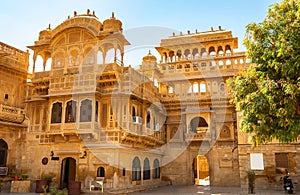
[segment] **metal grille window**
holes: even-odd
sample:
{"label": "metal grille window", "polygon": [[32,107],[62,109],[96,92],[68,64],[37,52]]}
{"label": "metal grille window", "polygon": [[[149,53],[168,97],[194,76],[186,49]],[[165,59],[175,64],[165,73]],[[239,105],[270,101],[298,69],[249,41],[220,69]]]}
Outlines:
{"label": "metal grille window", "polygon": [[51,123],[61,123],[62,111],[62,103],[57,102],[53,104],[52,110]]}
{"label": "metal grille window", "polygon": [[276,173],[280,174],[284,174],[286,172],[284,171],[288,169],[288,153],[275,153],[275,157],[276,169]]}
{"label": "metal grille window", "polygon": [[160,178],[160,168],[158,159],[155,159],[153,165],[154,170],[153,171],[153,178],[155,179],[156,178]]}
{"label": "metal grille window", "polygon": [[72,101],[67,102],[66,110],[65,121],[66,123],[75,122],[76,120],[76,101],[70,100]]}
{"label": "metal grille window", "polygon": [[135,157],[132,163],[132,181],[140,181],[141,179],[141,170],[140,161],[138,157]]}
{"label": "metal grille window", "polygon": [[80,113],[80,122],[91,122],[92,114],[92,101],[87,99],[81,102]]}
{"label": "metal grille window", "polygon": [[149,180],[150,178],[150,167],[149,160],[147,157],[144,161],[143,177],[144,180]]}

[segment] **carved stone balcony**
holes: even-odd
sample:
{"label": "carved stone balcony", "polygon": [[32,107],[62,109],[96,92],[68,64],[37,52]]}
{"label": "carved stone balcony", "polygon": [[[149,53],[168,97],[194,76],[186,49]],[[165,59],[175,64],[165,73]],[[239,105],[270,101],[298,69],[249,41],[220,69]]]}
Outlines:
{"label": "carved stone balcony", "polygon": [[24,121],[25,117],[24,110],[21,108],[19,108],[7,105],[1,104],[0,105],[0,119],[1,121],[5,121],[15,123],[21,124]]}
{"label": "carved stone balcony", "polygon": [[196,133],[194,132],[190,132],[185,134],[185,137],[187,141],[210,141],[211,139],[211,133],[208,131],[200,131]]}

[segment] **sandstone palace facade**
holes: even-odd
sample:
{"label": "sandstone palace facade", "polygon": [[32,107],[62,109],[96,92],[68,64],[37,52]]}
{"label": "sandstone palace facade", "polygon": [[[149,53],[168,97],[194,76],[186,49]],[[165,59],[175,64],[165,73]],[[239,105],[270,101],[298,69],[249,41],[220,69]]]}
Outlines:
{"label": "sandstone palace facade", "polygon": [[[220,28],[202,32],[191,32],[175,34],[163,39],[156,49],[161,56],[158,60],[150,51],[141,60],[141,64],[137,69],[123,63],[123,59],[126,54],[126,46],[131,44],[123,34],[121,21],[112,16],[102,22],[89,10],[85,15],[75,13],[53,29],[49,25],[47,29],[40,31],[38,38],[30,48],[33,52],[33,73],[28,75],[29,54],[1,42],[0,47],[1,94],[0,99],[0,133],[1,137],[0,164],[4,171],[9,171],[3,178],[13,174],[26,175],[32,182],[50,174],[57,188],[66,188],[71,181],[81,181],[81,189],[89,189],[91,182],[98,179],[104,180],[104,190],[110,190],[144,186],[168,184],[177,185],[208,184],[218,186],[241,186],[247,188],[247,172],[250,168],[250,154],[263,153],[264,170],[256,170],[258,187],[275,188],[279,183],[277,168],[286,168],[295,173],[299,170],[299,153],[297,144],[283,145],[273,143],[253,149],[247,140],[248,135],[239,133],[238,125],[239,115],[232,104],[225,81],[251,65],[243,52],[234,52],[238,47],[238,39],[232,35],[231,31]],[[35,71],[38,58],[42,59],[44,70],[40,72]],[[50,61],[51,67],[47,71],[46,66]]]}

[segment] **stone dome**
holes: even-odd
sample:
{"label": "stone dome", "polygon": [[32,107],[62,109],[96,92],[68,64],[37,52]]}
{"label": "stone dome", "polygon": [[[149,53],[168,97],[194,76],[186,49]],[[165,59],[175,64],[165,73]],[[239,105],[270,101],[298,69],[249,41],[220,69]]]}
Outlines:
{"label": "stone dome", "polygon": [[51,39],[52,31],[50,27],[50,24],[49,27],[46,29],[39,32],[39,41],[46,41],[50,39]]}
{"label": "stone dome", "polygon": [[157,58],[153,55],[151,53],[149,49],[149,53],[145,56],[143,58],[143,62],[156,62],[157,60]]}
{"label": "stone dome", "polygon": [[114,13],[112,13],[112,17],[108,19],[104,20],[103,25],[103,31],[108,32],[117,32],[122,31],[122,22],[114,17]]}

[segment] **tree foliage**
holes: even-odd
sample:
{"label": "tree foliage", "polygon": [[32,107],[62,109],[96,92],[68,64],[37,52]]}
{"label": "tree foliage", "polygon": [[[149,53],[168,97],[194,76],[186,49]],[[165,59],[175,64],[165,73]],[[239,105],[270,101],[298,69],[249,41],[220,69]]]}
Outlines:
{"label": "tree foliage", "polygon": [[251,23],[246,26],[246,31],[248,35],[244,42],[247,49],[246,55],[253,63],[246,71],[238,75],[233,79],[229,80],[233,97],[233,101],[241,112],[243,117],[240,124],[241,130],[244,132],[251,133],[252,143],[255,145],[266,143],[275,139],[282,143],[289,143],[297,140],[300,133],[300,36],[300,0],[284,0],[269,7],[267,17],[260,23]]}

